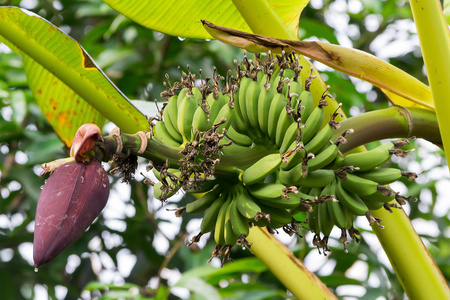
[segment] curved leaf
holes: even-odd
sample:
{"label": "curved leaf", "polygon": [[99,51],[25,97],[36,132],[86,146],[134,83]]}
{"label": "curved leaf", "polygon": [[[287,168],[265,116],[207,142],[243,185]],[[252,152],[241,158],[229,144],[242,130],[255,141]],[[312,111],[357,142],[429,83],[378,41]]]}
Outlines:
{"label": "curved leaf", "polygon": [[206,30],[217,39],[225,43],[242,48],[246,49],[251,52],[266,52],[270,50],[273,53],[280,53],[282,50],[287,51],[294,51],[321,62],[335,69],[350,75],[369,82],[380,88],[384,91],[388,91],[387,95],[393,104],[397,104],[405,106],[422,106],[430,109],[434,109],[433,100],[431,93],[430,88],[412,76],[398,68],[370,54],[358,50],[346,48],[334,45],[317,42],[309,42],[278,39],[268,37],[235,30],[215,25],[207,21],[203,21]]}
{"label": "curved leaf", "polygon": [[95,123],[101,126],[107,117],[125,132],[133,133],[148,128],[147,120],[114,85],[96,65],[83,48],[74,40],[44,19],[24,9],[9,7],[0,7],[0,40],[23,57],[25,69],[30,87],[44,115],[62,140],[69,146],[77,129],[84,123]]}
{"label": "curved leaf", "polygon": [[[200,21],[203,18],[218,24],[248,32],[252,31],[244,19],[240,14],[251,12],[252,17],[262,19],[259,23],[262,26],[267,27],[278,36],[282,33],[287,32],[293,37],[297,36],[299,15],[310,0],[297,1],[293,0],[282,1],[268,0],[218,0],[214,1],[194,0],[188,1],[166,0],[143,0],[139,1],[123,0],[102,0],[114,9],[134,21],[142,25],[151,29],[175,36],[192,38],[208,39],[212,37],[204,30]],[[257,28],[252,30],[258,33]]]}

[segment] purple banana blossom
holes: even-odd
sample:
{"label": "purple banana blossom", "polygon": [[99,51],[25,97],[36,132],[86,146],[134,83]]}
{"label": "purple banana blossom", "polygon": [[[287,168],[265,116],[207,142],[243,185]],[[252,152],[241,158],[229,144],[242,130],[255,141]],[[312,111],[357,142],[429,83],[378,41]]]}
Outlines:
{"label": "purple banana blossom", "polygon": [[36,268],[43,264],[47,263],[53,259],[82,235],[100,213],[106,204],[109,194],[109,183],[107,174],[100,162],[93,159],[89,162],[79,163],[74,161],[66,163],[56,168],[50,176],[44,186],[37,206],[35,226],[33,257]]}

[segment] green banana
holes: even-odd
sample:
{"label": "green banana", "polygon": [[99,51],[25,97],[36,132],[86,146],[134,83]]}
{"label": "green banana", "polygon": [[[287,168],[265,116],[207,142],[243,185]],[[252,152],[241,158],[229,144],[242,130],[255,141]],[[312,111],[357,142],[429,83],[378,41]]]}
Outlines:
{"label": "green banana", "polygon": [[264,178],[274,172],[280,165],[282,161],[279,153],[274,154],[270,154],[265,156],[256,162],[244,171],[242,175],[242,180],[245,184],[250,185],[258,182],[264,180]]}
{"label": "green banana", "polygon": [[248,77],[242,77],[240,83],[238,102],[235,104],[239,105],[239,109],[240,111],[245,124],[249,127],[250,127],[250,123],[248,117],[246,103],[248,99],[247,98],[247,93],[250,88],[252,89],[250,90],[256,89],[258,85],[258,83]]}
{"label": "green banana", "polygon": [[348,173],[346,173],[346,175],[342,180],[342,186],[349,191],[350,191],[357,194],[357,195],[366,196],[373,194],[378,191],[378,183],[374,181],[366,179],[354,174]]}
{"label": "green banana", "polygon": [[[383,207],[384,203],[379,201],[372,201],[364,197],[360,197],[366,205],[367,206],[369,210],[377,210]],[[372,195],[368,197],[372,197],[374,195]]]}
{"label": "green banana", "polygon": [[222,119],[223,118],[227,121],[216,128],[218,133],[222,133],[224,128],[227,132],[231,124],[234,114],[234,109],[231,108],[227,102],[220,110],[215,119],[213,123],[214,124],[218,124]]}
{"label": "green banana", "polygon": [[309,228],[312,232],[316,234],[320,234],[319,220],[318,211],[318,205],[320,204],[315,204],[313,205],[313,209],[312,211],[307,213],[307,217]]}
{"label": "green banana", "polygon": [[377,183],[382,185],[387,184],[394,182],[398,180],[402,177],[402,171],[396,168],[376,168],[372,170],[365,172],[358,172],[358,175],[363,178],[377,182]]}
{"label": "green banana", "polygon": [[230,205],[230,217],[231,225],[232,229],[234,232],[238,237],[242,235],[248,236],[249,232],[249,220],[242,215],[239,211],[237,205],[238,201],[239,200],[235,199],[234,200]]}
{"label": "green banana", "polygon": [[245,105],[245,109],[247,116],[249,124],[252,127],[259,130],[258,113],[258,102],[259,96],[261,92],[261,88],[260,83],[256,81],[252,81],[249,85],[246,92]]}
{"label": "green banana", "polygon": [[299,186],[308,173],[308,166],[304,166],[301,164],[297,164],[296,166],[288,170],[283,170],[285,169],[280,168],[278,174],[278,180],[283,184],[287,186],[296,185],[294,186]]}
{"label": "green banana", "polygon": [[197,132],[205,132],[210,129],[212,124],[210,123],[209,116],[203,109],[200,105],[199,105],[195,111],[192,121],[192,125],[193,135],[197,134]]}
{"label": "green banana", "polygon": [[297,148],[297,151],[295,151],[287,158],[288,162],[283,162],[281,166],[280,165],[281,169],[285,170],[289,170],[296,166],[297,165],[302,163],[304,159],[307,154],[305,150],[301,147],[303,146],[301,142],[300,141],[299,147],[301,148],[298,148],[297,141],[294,141],[290,146],[286,152],[282,154],[284,154]]}
{"label": "green banana", "polygon": [[256,203],[255,199],[248,193],[246,189],[242,188],[241,189],[240,193],[236,196],[237,198],[237,207],[240,213],[246,218],[250,220],[254,220],[257,215],[262,211],[261,208],[258,203]]}
{"label": "green banana", "polygon": [[281,208],[273,207],[268,206],[261,203],[260,206],[262,210],[264,213],[269,215],[270,217],[269,227],[274,228],[278,228],[290,223],[291,223],[292,219],[292,215],[285,209]]}
{"label": "green banana", "polygon": [[206,100],[206,104],[207,104],[210,111],[209,117],[209,121],[215,123],[214,119],[215,121],[218,114],[223,107],[224,105],[228,103],[230,99],[229,95],[222,94],[220,91],[217,96],[217,99],[215,98],[213,93],[211,93],[207,96]]}
{"label": "green banana", "polygon": [[349,212],[355,215],[360,216],[365,215],[368,210],[369,210],[365,203],[363,201],[358,195],[358,194],[351,192],[349,192],[344,188],[342,180],[338,180],[337,186],[336,189],[336,193],[339,200]]}
{"label": "green banana", "polygon": [[216,224],[218,215],[221,208],[224,204],[227,199],[228,195],[226,191],[223,191],[223,192],[216,201],[213,202],[207,210],[206,210],[200,226],[201,232],[202,233],[204,234],[210,232],[215,229]]}
{"label": "green banana", "polygon": [[311,92],[306,90],[303,90],[301,94],[299,96],[301,100],[300,104],[303,106],[304,106],[301,117],[303,123],[307,122],[307,121],[313,110],[314,106],[314,101],[313,96]]}
{"label": "green banana", "polygon": [[194,214],[202,212],[212,205],[212,203],[217,200],[222,192],[222,189],[220,185],[216,185],[212,190],[206,193],[201,197],[192,202],[191,202],[186,205],[186,212],[190,214]]}
{"label": "green banana", "polygon": [[201,98],[200,91],[196,88],[192,88],[193,94],[191,95],[187,94],[181,101],[178,106],[177,126],[178,130],[182,135],[183,139],[183,143],[187,142],[192,141],[193,137],[192,128],[192,123],[195,112],[198,106],[197,102],[198,103]]}
{"label": "green banana", "polygon": [[276,131],[277,127],[278,119],[282,110],[286,110],[285,109],[287,102],[283,94],[278,93],[277,92],[272,100],[269,111],[270,111],[268,121],[268,126],[267,133],[269,137],[273,140],[275,140],[276,136]]}
{"label": "green banana", "polygon": [[270,111],[270,106],[272,102],[273,97],[274,97],[276,92],[274,88],[265,89],[263,88],[260,93],[259,95],[258,102],[258,119],[259,127],[263,133],[267,134],[268,130],[268,122]]}
{"label": "green banana", "polygon": [[231,221],[231,208],[232,202],[236,202],[237,201],[233,200],[228,207],[228,208],[225,215],[225,222],[224,235],[225,243],[232,246],[232,245],[236,244],[237,241],[240,235],[236,234],[233,229]]}
{"label": "green banana", "polygon": [[[326,204],[328,206],[328,210],[331,219],[336,226],[340,228],[346,228],[348,221],[348,212],[344,206],[341,202],[331,201],[327,201]],[[335,179],[332,184],[331,190],[330,193],[335,196],[337,200],[339,200],[337,196],[336,195],[337,184],[337,179]]]}
{"label": "green banana", "polygon": [[305,126],[302,130],[301,137],[304,144],[306,144],[314,137],[321,127],[325,115],[324,112],[324,108],[321,106],[317,106],[312,112],[304,124]]}
{"label": "green banana", "polygon": [[354,153],[349,154],[345,156],[343,162],[345,166],[349,166],[358,167],[360,171],[368,171],[373,169],[379,166],[389,160],[391,156],[390,149],[394,147],[393,143],[388,143],[388,144],[380,146],[371,150],[362,152]]}
{"label": "green banana", "polygon": [[[296,124],[293,119],[291,115],[287,113],[286,109],[283,109],[280,113],[277,124],[275,134],[275,142],[280,148],[281,146],[284,138],[289,128],[292,123]],[[294,131],[293,137],[294,135],[294,140],[296,136],[295,132]],[[290,144],[290,143],[286,146],[287,148]]]}
{"label": "green banana", "polygon": [[395,200],[396,193],[391,193],[390,195],[386,195],[380,191],[376,191],[376,192],[370,195],[365,195],[360,197],[367,203],[368,202],[377,202],[383,204],[390,201]]}
{"label": "green banana", "polygon": [[[284,136],[281,144],[279,148],[279,153],[282,154],[291,149],[289,149],[296,140],[299,135],[299,124],[295,122],[292,122],[284,133],[279,133]],[[277,129],[278,131],[278,126]]]}
{"label": "green banana", "polygon": [[282,184],[276,183],[255,183],[257,184],[250,185],[248,186],[248,190],[252,196],[253,196],[258,199],[269,200],[276,200],[280,199],[283,195],[283,190],[287,187]]}
{"label": "green banana", "polygon": [[327,145],[332,137],[333,132],[333,128],[328,122],[324,127],[320,129],[314,137],[304,146],[307,153],[316,153],[318,152]]}
{"label": "green banana", "polygon": [[223,204],[220,209],[217,216],[216,221],[216,223],[214,229],[214,238],[217,244],[220,245],[226,245],[225,236],[226,216],[231,200],[229,197]]}
{"label": "green banana", "polygon": [[301,182],[301,186],[309,188],[317,188],[324,187],[333,181],[335,177],[335,174],[333,170],[327,169],[319,169],[312,172],[308,172],[308,174],[306,178]]}
{"label": "green banana", "polygon": [[[236,129],[232,126],[230,126],[227,131],[226,134],[227,137],[234,143],[239,145],[248,147],[252,145],[253,144],[253,140],[248,136],[244,134],[242,134],[235,130]],[[234,114],[233,121],[237,118]]]}
{"label": "green banana", "polygon": [[177,99],[178,97],[176,95],[169,98],[169,101],[165,107],[163,113],[163,117],[166,129],[173,139],[181,144],[183,140],[182,136],[178,130],[177,125]]}
{"label": "green banana", "polygon": [[266,183],[262,184],[255,184],[248,187],[250,194],[257,199],[259,203],[272,207],[285,208],[294,208],[300,206],[300,197],[294,193],[284,194],[285,186],[281,184],[275,183]]}
{"label": "green banana", "polygon": [[311,172],[312,171],[323,168],[332,162],[333,162],[338,154],[338,146],[333,143],[324,149],[312,159],[308,161],[308,168]]}
{"label": "green banana", "polygon": [[173,147],[178,147],[180,146],[180,142],[176,141],[170,134],[167,130],[166,126],[166,122],[158,121],[153,128],[153,132],[157,140],[159,140],[162,144]]}
{"label": "green banana", "polygon": [[[334,226],[334,224],[330,216],[326,202],[325,203],[319,203],[316,209],[319,211],[317,212],[318,218],[318,222],[319,228],[323,235],[327,237],[329,236]],[[327,201],[327,202],[331,202],[331,200]]]}

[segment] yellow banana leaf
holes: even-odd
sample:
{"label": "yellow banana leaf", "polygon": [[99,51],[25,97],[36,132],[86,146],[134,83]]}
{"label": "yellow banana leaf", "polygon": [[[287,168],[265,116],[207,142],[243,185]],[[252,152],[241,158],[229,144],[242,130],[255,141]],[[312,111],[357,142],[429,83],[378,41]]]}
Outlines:
{"label": "yellow banana leaf", "polygon": [[240,13],[243,10],[251,9],[253,17],[261,19],[260,26],[269,27],[276,37],[276,32],[280,32],[279,28],[282,28],[282,32],[287,31],[297,36],[298,24],[299,16],[309,0],[288,0],[284,1],[268,0],[218,0],[214,1],[196,0],[185,1],[171,0],[143,0],[139,1],[123,0],[102,0],[115,10],[141,25],[151,29],[175,36],[190,38],[208,39],[212,36],[204,30],[200,21],[202,19],[206,19],[219,24],[244,31],[252,32],[250,28]]}
{"label": "yellow banana leaf", "polygon": [[289,52],[294,51],[321,62],[335,69],[355,77],[369,82],[378,87],[385,92],[393,104],[408,106],[421,106],[430,109],[434,109],[430,88],[412,76],[398,68],[365,52],[357,50],[319,42],[309,42],[278,39],[269,37],[240,31],[216,25],[208,21],[202,21],[206,30],[215,38],[225,43],[245,49],[251,52],[266,52],[270,50],[273,53],[281,53],[282,50]]}
{"label": "yellow banana leaf", "polygon": [[0,7],[0,42],[3,42],[15,52],[22,56],[29,85],[42,112],[60,138],[67,146],[71,145],[73,136],[78,128],[85,123],[95,123],[102,127],[106,117],[126,132],[132,133],[149,128],[144,115],[139,112],[102,72],[83,48],[74,40],[44,19],[24,9],[9,7]]}

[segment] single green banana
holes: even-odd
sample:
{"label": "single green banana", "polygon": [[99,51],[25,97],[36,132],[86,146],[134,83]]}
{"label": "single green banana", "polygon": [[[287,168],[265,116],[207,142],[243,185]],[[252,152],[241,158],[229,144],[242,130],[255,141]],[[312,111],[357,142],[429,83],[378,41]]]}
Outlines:
{"label": "single green banana", "polygon": [[366,179],[354,174],[348,173],[347,172],[346,177],[342,178],[342,186],[349,191],[350,191],[357,194],[357,195],[366,196],[373,194],[378,191],[378,183],[374,181]]}
{"label": "single green banana", "polygon": [[179,104],[178,109],[177,123],[177,127],[183,138],[183,143],[185,143],[193,140],[192,123],[195,112],[201,100],[201,96],[200,91],[196,88],[192,88],[193,94],[188,97],[188,94],[183,98]]}
{"label": "single green banana", "polygon": [[213,124],[218,124],[222,119],[223,118],[227,121],[216,128],[218,133],[222,133],[224,128],[227,132],[231,124],[234,114],[234,109],[230,107],[228,103],[225,103],[217,115],[215,120],[214,120]]}
{"label": "single green banana", "polygon": [[[253,144],[253,140],[248,136],[244,134],[242,134],[235,130],[236,129],[232,126],[230,126],[227,131],[226,134],[227,137],[234,143],[239,145],[248,147],[252,145]],[[236,118],[236,116],[234,116],[233,119],[234,121]]]}
{"label": "single green banana", "polygon": [[395,200],[396,193],[391,193],[390,195],[386,195],[380,191],[376,191],[376,192],[370,195],[361,196],[361,197],[366,203],[369,202],[379,203],[383,204],[387,202],[389,202]]}
{"label": "single green banana", "polygon": [[291,185],[300,186],[303,180],[307,176],[308,172],[308,167],[307,165],[305,170],[304,167],[301,163],[299,164],[298,164],[294,167],[288,170],[284,170],[280,167],[278,174],[278,178],[279,182],[287,186],[293,186]]}
{"label": "single green banana", "polygon": [[283,94],[278,93],[277,92],[272,100],[269,111],[270,111],[268,121],[268,129],[267,133],[269,137],[273,140],[275,140],[276,136],[276,131],[278,120],[279,117],[281,112],[285,109],[287,102]]}
{"label": "single green banana", "polygon": [[210,232],[215,229],[216,224],[218,215],[221,208],[224,204],[227,199],[228,195],[226,191],[223,191],[223,192],[217,200],[213,202],[210,206],[205,212],[204,216],[202,220],[200,228],[202,233],[204,234]]}
{"label": "single green banana", "polygon": [[283,135],[283,139],[281,144],[279,148],[279,153],[282,154],[288,151],[293,144],[295,145],[294,143],[299,135],[299,126],[296,122],[292,122],[284,133],[280,133],[280,135]]}
{"label": "single green banana", "polygon": [[355,215],[360,216],[365,215],[368,210],[369,210],[367,206],[360,197],[356,193],[350,192],[344,188],[343,183],[340,179],[338,181],[336,189],[337,196],[339,200],[349,212]]}
{"label": "single green banana", "polygon": [[324,108],[321,106],[317,106],[312,112],[306,121],[307,122],[303,121],[305,126],[302,130],[301,137],[304,144],[306,144],[317,134],[320,129],[324,119],[325,114],[324,113]]}
{"label": "single green banana", "polygon": [[329,124],[327,123],[324,127],[320,129],[314,137],[305,145],[305,149],[307,153],[314,153],[314,154],[318,152],[326,146],[327,146],[329,142],[332,137],[333,131],[333,127]]}
{"label": "single green banana", "polygon": [[377,182],[377,183],[382,185],[387,184],[394,182],[398,180],[402,177],[402,171],[396,168],[380,168],[382,167],[365,172],[358,172],[358,175],[363,178]]}
{"label": "single green banana", "polygon": [[292,219],[292,215],[285,209],[282,208],[272,207],[259,203],[263,213],[270,215],[270,218],[269,227],[274,228],[278,228],[291,223]]}
{"label": "single green banana", "polygon": [[204,180],[200,180],[196,182],[196,186],[185,191],[192,194],[195,196],[201,197],[204,194],[211,191],[217,184],[218,186],[218,180],[216,179],[208,179]]}
{"label": "single green banana", "polygon": [[199,105],[195,111],[192,121],[192,128],[194,136],[198,132],[205,132],[210,129],[212,124],[209,119],[209,116],[200,105]]}
{"label": "single green banana", "polygon": [[319,221],[318,210],[318,205],[320,204],[315,204],[313,205],[313,209],[312,211],[307,213],[307,217],[309,228],[313,233],[318,234],[320,233]]}
{"label": "single green banana", "polygon": [[[360,197],[369,209],[370,210],[377,210],[383,207],[384,203],[379,201],[372,201],[370,200],[365,197]],[[369,196],[367,197],[373,197],[373,195]]]}
{"label": "single green banana", "polygon": [[303,144],[300,141],[299,148],[298,149],[297,142],[298,141],[294,141],[290,146],[286,152],[282,154],[284,154],[297,148],[298,151],[293,152],[287,159],[287,162],[283,162],[280,168],[284,170],[289,170],[298,165],[298,164],[302,164],[302,163],[304,159],[307,154],[305,150],[301,148]]}
{"label": "single green banana", "polygon": [[188,203],[186,206],[186,212],[190,214],[194,214],[199,213],[204,211],[209,207],[210,207],[213,202],[217,200],[222,192],[222,188],[220,185],[216,185],[212,190],[206,193],[201,197],[192,202]]}
{"label": "single green banana", "polygon": [[[233,143],[232,144],[221,148],[222,153],[225,155],[233,155],[241,153],[249,150],[249,146],[243,146]],[[219,145],[222,145],[222,143],[228,143],[228,140],[226,139],[222,139],[220,143],[219,141]]]}
{"label": "single green banana", "polygon": [[338,154],[338,147],[336,144],[332,143],[332,144],[325,148],[312,159],[308,160],[308,168],[311,172],[315,170],[320,169],[326,166],[335,160],[335,159]]}
{"label": "single green banana", "polygon": [[[320,203],[318,204],[316,209],[319,211],[317,212],[318,218],[318,222],[319,228],[323,235],[325,236],[329,236],[334,226],[335,225],[330,216],[327,203],[326,202],[324,203]],[[326,201],[331,203],[331,200]]]}
{"label": "single green banana", "polygon": [[265,156],[256,162],[244,171],[242,175],[242,181],[247,185],[251,185],[263,180],[267,176],[273,173],[280,165],[282,161],[279,153],[271,154]]}
{"label": "single green banana", "polygon": [[218,95],[217,99],[215,98],[213,93],[211,93],[207,96],[206,101],[207,104],[210,111],[209,118],[210,123],[213,123],[223,106],[229,102],[230,98],[230,96],[219,92]]}
{"label": "single green banana", "polygon": [[268,122],[270,111],[270,106],[272,102],[272,100],[276,93],[275,88],[272,87],[267,90],[264,87],[261,91],[259,95],[258,102],[258,121],[259,127],[263,133],[267,134],[268,130]]}
{"label": "single green banana", "polygon": [[230,208],[230,217],[231,225],[232,229],[234,232],[238,237],[242,235],[248,236],[249,232],[249,220],[246,218],[239,212],[237,204],[238,201],[237,198],[231,203]]}
{"label": "single green banana", "polygon": [[255,81],[251,81],[247,89],[245,103],[246,108],[245,109],[249,123],[250,126],[254,128],[259,130],[258,113],[258,101],[261,91],[261,89],[260,82]]}
{"label": "single green banana", "polygon": [[237,200],[237,207],[240,213],[246,218],[250,220],[254,220],[257,215],[262,211],[260,206],[259,205],[255,200],[247,191],[245,188],[242,188],[238,195],[236,196]]}
{"label": "single green banana", "polygon": [[327,169],[319,169],[312,172],[308,172],[308,174],[306,178],[301,182],[301,186],[303,186],[309,188],[319,188],[324,187],[333,181],[335,177],[335,174],[333,170]]}
{"label": "single green banana", "polygon": [[225,243],[232,246],[232,245],[236,244],[236,242],[239,236],[234,231],[232,227],[231,217],[232,207],[233,203],[236,203],[236,199],[232,198],[234,199],[231,199],[225,214],[225,220],[224,235]]}
{"label": "single green banana", "polygon": [[[170,120],[171,124],[173,128],[177,128],[177,117],[178,99],[179,95],[175,95],[171,97],[170,97],[166,106],[164,109],[163,116],[165,121],[167,121],[166,119]],[[181,134],[180,137],[181,139]]]}
{"label": "single green banana", "polygon": [[159,140],[162,144],[173,147],[180,147],[180,142],[176,141],[170,134],[167,130],[165,122],[159,121],[153,127],[153,132],[157,140]]}
{"label": "single green banana", "polygon": [[220,209],[218,213],[214,230],[214,238],[217,244],[220,245],[226,245],[225,236],[226,218],[226,214],[228,210],[231,200],[229,197],[223,204]]}
{"label": "single green banana", "polygon": [[[280,113],[277,124],[275,134],[275,143],[279,146],[277,147],[281,147],[282,144],[285,136],[291,124],[293,124],[297,125],[294,121],[292,116],[289,113],[288,115],[286,109],[283,109]],[[293,136],[295,141],[296,136],[297,136],[294,131],[294,134],[291,136]],[[291,144],[289,142],[289,144],[285,146],[287,147]]]}
{"label": "single green banana", "polygon": [[306,123],[313,110],[314,106],[314,101],[312,93],[309,91],[303,90],[301,94],[300,95],[301,102],[300,104],[305,107],[304,108],[302,111],[301,119],[304,124]]}
{"label": "single green banana", "polygon": [[[334,201],[327,201],[326,203],[328,207],[328,211],[331,219],[336,226],[342,229],[342,228],[346,228],[348,221],[348,212],[342,203]],[[335,179],[332,184],[330,193],[335,196],[336,199],[339,200],[337,196],[336,195],[337,184],[337,179]]]}
{"label": "single green banana", "polygon": [[300,196],[292,192],[287,194],[282,194],[285,187],[284,185],[276,183],[266,183],[264,184],[257,184],[249,186],[249,190],[250,194],[258,200],[258,202],[264,205],[272,207],[285,208],[291,209],[300,206]]}
{"label": "single green banana", "polygon": [[248,190],[252,196],[253,196],[258,199],[269,200],[276,200],[280,199],[283,195],[283,190],[287,187],[282,184],[276,183],[255,183],[257,184],[250,185],[248,186]]}
{"label": "single green banana", "polygon": [[182,136],[178,130],[177,125],[177,115],[176,111],[177,107],[177,96],[172,96],[164,109],[163,114],[163,118],[165,125],[166,129],[173,139],[177,141],[181,144],[183,140]]}
{"label": "single green banana", "polygon": [[344,157],[344,162],[343,162],[345,166],[349,166],[358,167],[360,171],[368,171],[373,169],[379,166],[389,160],[391,156],[390,149],[395,146],[391,143],[386,144],[378,147],[371,150],[362,152],[354,153],[349,154]]}
{"label": "single green banana", "polygon": [[259,86],[257,82],[248,77],[242,77],[240,82],[238,102],[239,108],[242,115],[242,118],[247,126],[250,127],[250,123],[247,112],[247,106],[246,102],[248,101],[247,97],[247,93],[249,89],[255,89]]}
{"label": "single green banana", "polygon": [[[251,78],[249,82],[249,80],[241,80],[239,89],[237,91],[234,95],[234,104],[235,116],[233,119],[232,123],[232,127],[238,132],[242,134],[248,134],[249,130],[241,111],[240,107],[241,97],[241,92],[243,95],[243,92],[251,81]],[[245,102],[245,98],[241,100]]]}

